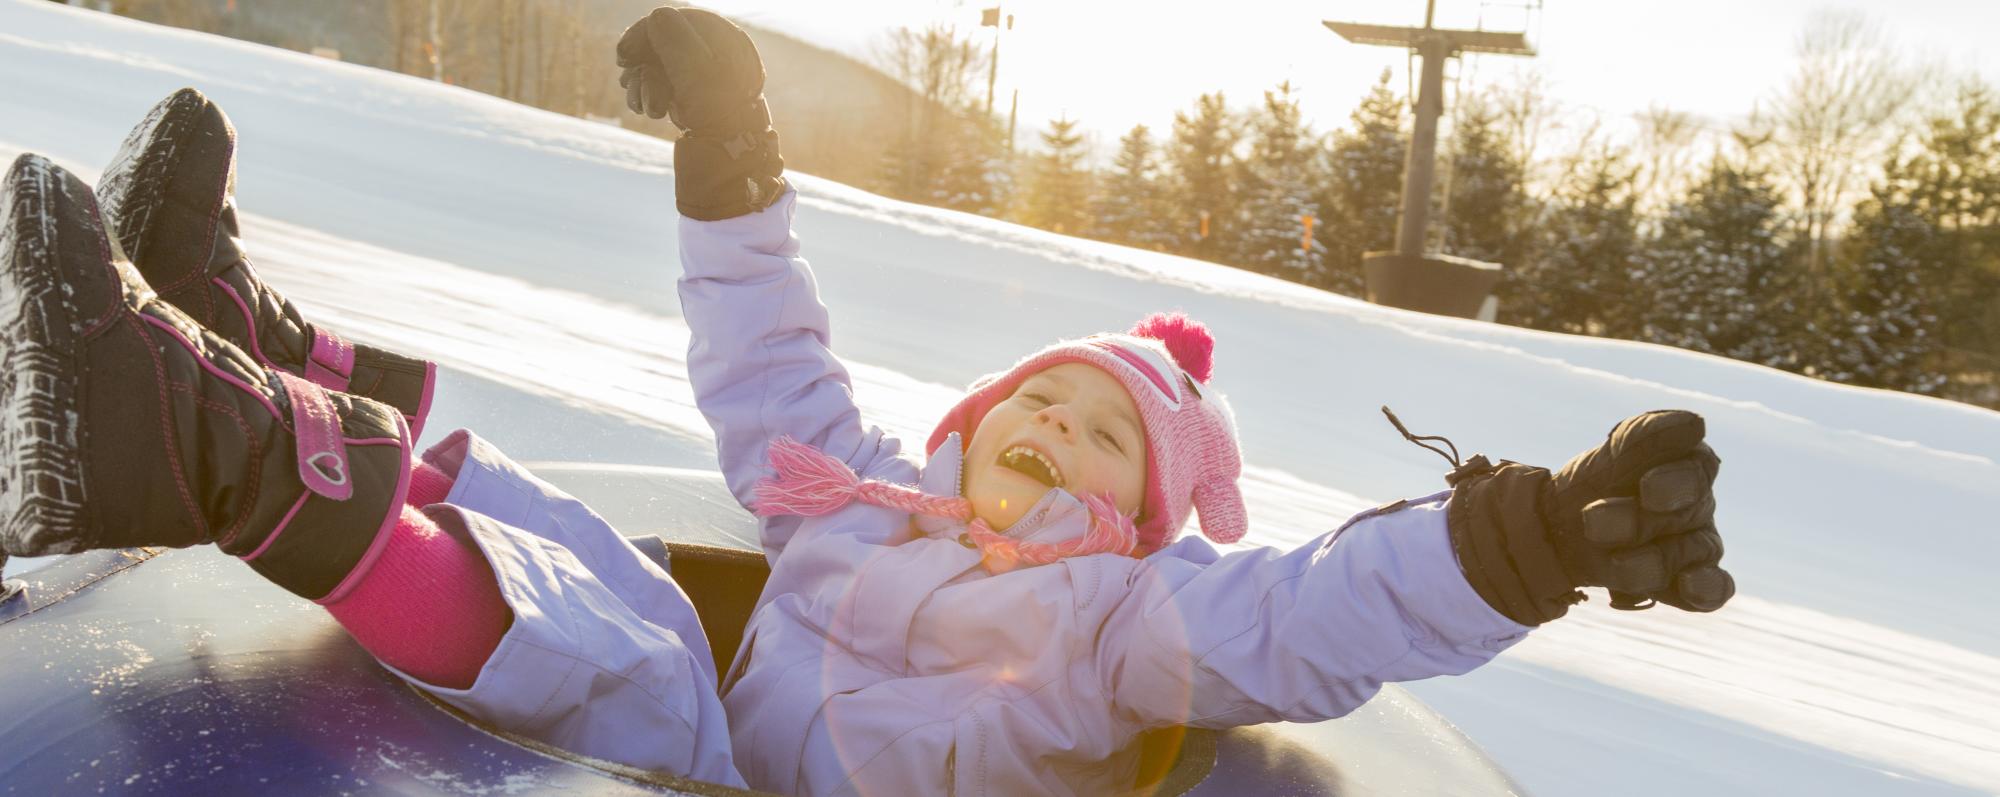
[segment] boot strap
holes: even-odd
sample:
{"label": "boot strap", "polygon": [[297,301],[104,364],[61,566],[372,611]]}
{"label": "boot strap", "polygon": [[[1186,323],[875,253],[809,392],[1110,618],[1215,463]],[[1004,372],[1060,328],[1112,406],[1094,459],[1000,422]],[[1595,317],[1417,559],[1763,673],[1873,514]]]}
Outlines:
{"label": "boot strap", "polygon": [[339,415],[324,388],[278,369],[271,369],[285,386],[292,410],[299,474],[306,487],[313,492],[336,501],[345,501],[353,495],[353,484]]}
{"label": "boot strap", "polygon": [[349,386],[355,362],[355,349],[352,343],[316,324],[313,328],[313,342],[305,368],[305,377],[313,383],[331,390],[345,392]]}

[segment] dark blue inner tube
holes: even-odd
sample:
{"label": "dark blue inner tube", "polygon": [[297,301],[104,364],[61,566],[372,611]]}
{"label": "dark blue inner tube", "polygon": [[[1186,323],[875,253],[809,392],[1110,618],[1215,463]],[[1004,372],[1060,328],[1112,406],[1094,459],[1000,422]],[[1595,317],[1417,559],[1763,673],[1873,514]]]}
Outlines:
{"label": "dark blue inner tube", "polygon": [[[750,792],[588,760],[479,724],[404,683],[377,664],[320,608],[286,593],[211,547],[163,551],[95,551],[64,558],[19,578],[25,589],[0,601],[0,793],[345,794],[441,795],[538,793],[746,795]],[[1223,731],[1165,728],[1142,737],[1141,791],[1151,795],[1342,794],[1519,794],[1523,791],[1454,728],[1406,694],[1390,689],[1347,718],[1308,725],[1282,723]],[[635,549],[667,565],[696,603],[720,660],[729,658],[767,571],[756,551],[634,539]]]}

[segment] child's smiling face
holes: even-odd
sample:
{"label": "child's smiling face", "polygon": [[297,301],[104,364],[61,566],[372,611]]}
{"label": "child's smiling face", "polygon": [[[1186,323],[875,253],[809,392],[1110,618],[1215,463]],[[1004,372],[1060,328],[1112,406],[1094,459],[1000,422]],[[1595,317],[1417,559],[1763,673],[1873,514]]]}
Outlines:
{"label": "child's smiling face", "polygon": [[1147,475],[1146,440],[1139,410],[1124,386],[1104,371],[1088,364],[1073,362],[1056,365],[1031,375],[1006,399],[986,413],[971,436],[964,462],[964,496],[971,502],[974,514],[999,531],[1011,526],[1052,487],[1060,487],[1075,496],[1109,495],[1121,513],[1136,513],[1143,499]]}

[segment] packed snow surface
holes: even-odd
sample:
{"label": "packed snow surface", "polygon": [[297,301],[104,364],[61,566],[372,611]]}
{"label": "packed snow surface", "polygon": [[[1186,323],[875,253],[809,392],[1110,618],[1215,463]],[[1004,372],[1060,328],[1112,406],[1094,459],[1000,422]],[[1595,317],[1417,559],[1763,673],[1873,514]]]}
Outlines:
{"label": "packed snow surface", "polygon": [[[995,221],[904,204],[796,173],[797,230],[835,320],[834,346],[853,366],[856,397],[876,423],[917,442],[968,381],[1058,337],[1124,327],[1151,310],[1184,309],[1216,330],[1216,387],[1230,395],[1246,446],[1254,544],[1296,546],[1368,505],[1437,490],[1447,463],[1397,436],[1376,408],[1390,405],[1417,434],[1447,434],[1461,449],[1553,466],[1598,441],[1618,418],[1663,406],[1700,411],[1723,458],[1719,518],[1741,594],[1716,615],[1612,612],[1596,599],[1471,675],[1411,684],[1537,794],[1968,794],[2000,792],[1999,599],[2000,414],[1937,400],[1830,385],[1755,366],[1655,346],[1564,336],[1395,311],[1210,264],[1072,239]],[[185,84],[215,96],[239,126],[246,244],[260,270],[318,320],[357,338],[436,357],[447,370],[430,436],[469,424],[519,458],[712,468],[705,424],[692,406],[683,359],[687,335],[672,287],[677,268],[670,143],[413,78],[29,0],[0,0],[0,156],[39,150],[92,180],[146,107]]]}

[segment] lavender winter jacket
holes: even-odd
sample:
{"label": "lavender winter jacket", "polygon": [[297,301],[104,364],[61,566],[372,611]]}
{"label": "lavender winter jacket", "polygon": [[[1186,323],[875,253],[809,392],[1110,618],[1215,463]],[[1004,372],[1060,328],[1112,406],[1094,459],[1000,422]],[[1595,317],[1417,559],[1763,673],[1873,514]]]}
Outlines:
{"label": "lavender winter jacket", "polygon": [[[1449,546],[1442,494],[1368,517],[1292,551],[1261,549],[1223,554],[1192,535],[1143,560],[1104,553],[991,576],[949,523],[859,503],[817,518],[776,517],[761,523],[761,541],[774,569],[722,690],[737,767],[751,786],[788,794],[1099,794],[1130,787],[1137,760],[1124,750],[1143,729],[1174,724],[1214,727],[1340,717],[1365,702],[1383,683],[1467,672],[1524,636],[1526,629],[1490,609],[1461,577]],[[896,439],[861,422],[844,368],[828,348],[828,317],[791,227],[795,194],[762,212],[715,223],[681,219],[682,304],[692,334],[689,367],[699,406],[715,431],[721,467],[734,495],[748,505],[771,439],[787,434],[836,456],[867,477],[922,485],[927,493],[957,494],[961,440],[952,440],[924,467]],[[1081,503],[1054,489],[1007,534],[1050,543],[1083,534],[1087,515]]]}
{"label": "lavender winter jacket", "polygon": [[431,448],[423,457],[453,476],[453,487],[444,501],[426,510],[446,531],[474,543],[490,565],[514,620],[472,685],[462,690],[430,684],[389,667],[404,679],[481,720],[583,756],[730,785],[744,785],[732,763],[725,713],[716,695],[714,664],[694,607],[684,591],[599,516],[575,498],[537,478],[488,443],[461,429]]}

